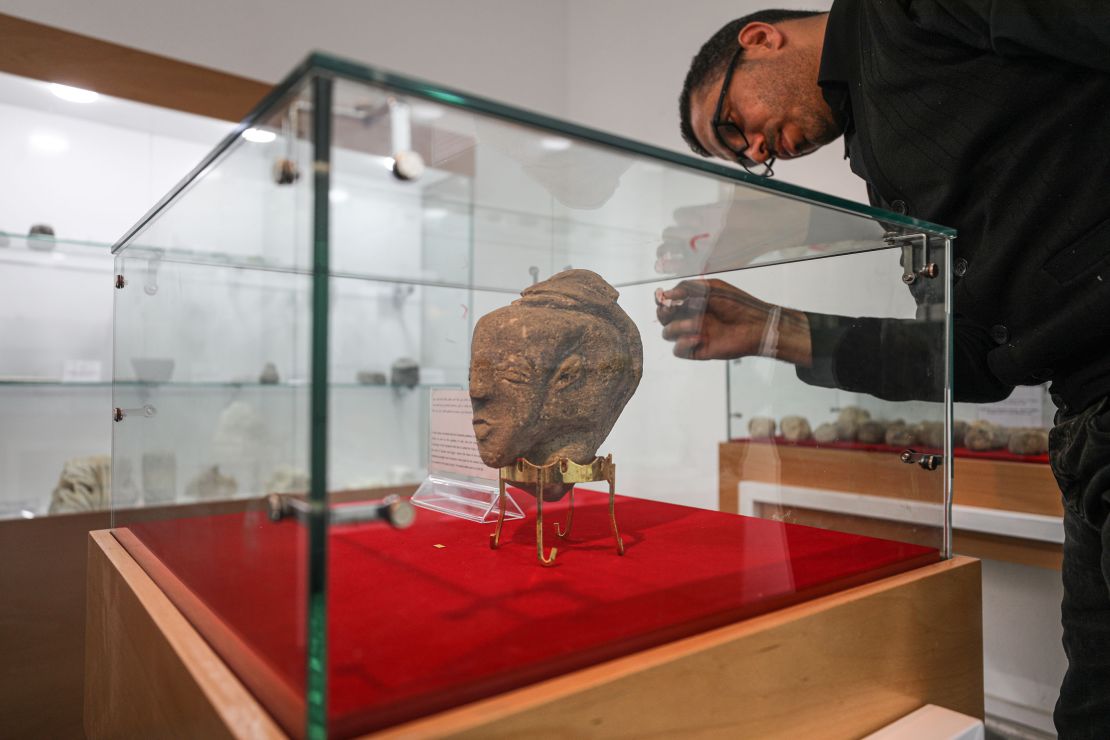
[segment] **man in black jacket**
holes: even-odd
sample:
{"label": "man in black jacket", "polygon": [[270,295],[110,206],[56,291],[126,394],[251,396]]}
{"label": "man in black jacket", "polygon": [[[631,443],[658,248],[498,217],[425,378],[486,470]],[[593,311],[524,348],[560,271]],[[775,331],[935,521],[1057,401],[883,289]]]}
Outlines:
{"label": "man in black jacket", "polygon": [[[1110,738],[1110,312],[1110,11],[1097,2],[1040,3],[1034,0],[836,0],[829,14],[768,10],[728,23],[695,56],[680,99],[683,136],[696,153],[736,161],[754,174],[767,175],[774,160],[803,156],[843,135],[852,170],[866,181],[872,205],[957,229],[953,259],[956,400],[999,401],[1015,386],[1050,381],[1059,412],[1050,439],[1050,459],[1065,500],[1063,627],[1069,666],[1054,717],[1061,736]],[[890,396],[899,390],[877,387],[866,358],[877,345],[882,322],[851,321],[769,306],[718,280],[676,286],[658,311],[676,355],[702,360],[766,353],[765,324],[777,322],[778,358],[795,363],[802,380]]]}

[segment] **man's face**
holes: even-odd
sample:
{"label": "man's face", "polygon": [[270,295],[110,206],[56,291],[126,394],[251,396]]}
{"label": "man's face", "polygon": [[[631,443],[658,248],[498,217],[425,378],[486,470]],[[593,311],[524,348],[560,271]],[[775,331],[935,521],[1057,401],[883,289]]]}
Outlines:
{"label": "man's face", "polygon": [[483,317],[475,327],[470,372],[470,393],[473,410],[473,425],[480,455],[486,465],[497,468],[510,464],[530,450],[536,442],[537,431],[544,431],[539,421],[551,368],[542,366],[541,353],[529,346],[526,312],[522,310],[497,312]]}
{"label": "man's face", "polygon": [[[741,31],[741,45],[745,47],[745,56],[735,69],[724,98],[720,114],[720,121],[730,121],[743,132],[749,145],[744,154],[756,163],[766,162],[773,156],[779,159],[789,159],[803,156],[832,141],[842,132],[824,98],[816,79],[818,55],[814,56],[812,51],[793,45],[779,46],[758,36],[762,43],[751,44],[750,26]],[[699,142],[714,156],[732,161],[736,159],[715,135],[712,122],[725,78],[723,74],[702,87],[691,96],[691,124]],[[726,138],[725,143],[735,149],[743,145]]]}

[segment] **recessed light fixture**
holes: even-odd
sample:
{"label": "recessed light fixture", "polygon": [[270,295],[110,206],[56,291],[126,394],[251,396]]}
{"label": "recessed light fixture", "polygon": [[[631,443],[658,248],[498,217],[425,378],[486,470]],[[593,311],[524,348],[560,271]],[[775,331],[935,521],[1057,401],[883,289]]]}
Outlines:
{"label": "recessed light fixture", "polygon": [[55,83],[51,83],[49,86],[50,91],[57,97],[66,101],[76,103],[89,103],[93,102],[99,98],[99,94],[93,91]]}
{"label": "recessed light fixture", "polygon": [[345,190],[333,188],[329,190],[329,201],[337,204],[346,202],[350,197],[349,193]]}
{"label": "recessed light fixture", "polygon": [[540,139],[540,146],[544,149],[551,151],[562,151],[570,148],[572,144],[570,140],[560,137],[545,137]]}
{"label": "recessed light fixture", "polygon": [[447,209],[439,207],[432,207],[424,210],[423,213],[424,218],[430,220],[440,220],[445,218],[449,215]]}
{"label": "recessed light fixture", "polygon": [[276,140],[277,136],[275,132],[265,130],[256,128],[248,128],[242,132],[241,136],[248,141],[254,143],[270,143]]}

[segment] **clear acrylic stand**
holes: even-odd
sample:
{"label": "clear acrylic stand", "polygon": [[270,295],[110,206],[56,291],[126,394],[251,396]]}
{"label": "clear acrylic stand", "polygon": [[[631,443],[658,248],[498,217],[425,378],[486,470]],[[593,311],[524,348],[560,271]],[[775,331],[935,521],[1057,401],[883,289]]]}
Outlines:
{"label": "clear acrylic stand", "polygon": [[[463,479],[452,479],[439,476],[428,476],[410,500],[413,505],[480,523],[492,523],[498,519],[498,486],[495,480],[492,484]],[[509,520],[525,518],[523,512],[507,491],[506,496],[506,508],[504,518]]]}

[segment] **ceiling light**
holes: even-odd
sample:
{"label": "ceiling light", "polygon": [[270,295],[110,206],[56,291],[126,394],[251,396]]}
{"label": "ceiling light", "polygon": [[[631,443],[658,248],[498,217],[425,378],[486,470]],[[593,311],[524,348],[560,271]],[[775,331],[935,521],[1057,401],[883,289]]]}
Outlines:
{"label": "ceiling light", "polygon": [[273,142],[277,137],[276,133],[274,132],[256,128],[249,128],[242,132],[241,136],[248,141],[254,143],[259,143],[263,144]]}
{"label": "ceiling light", "polygon": [[93,91],[55,83],[49,85],[50,90],[55,96],[68,102],[81,103],[91,103],[98,99],[99,94]]}
{"label": "ceiling light", "polygon": [[342,203],[347,201],[350,196],[347,191],[340,189],[334,189],[334,188],[329,191],[329,200],[333,203]]}

